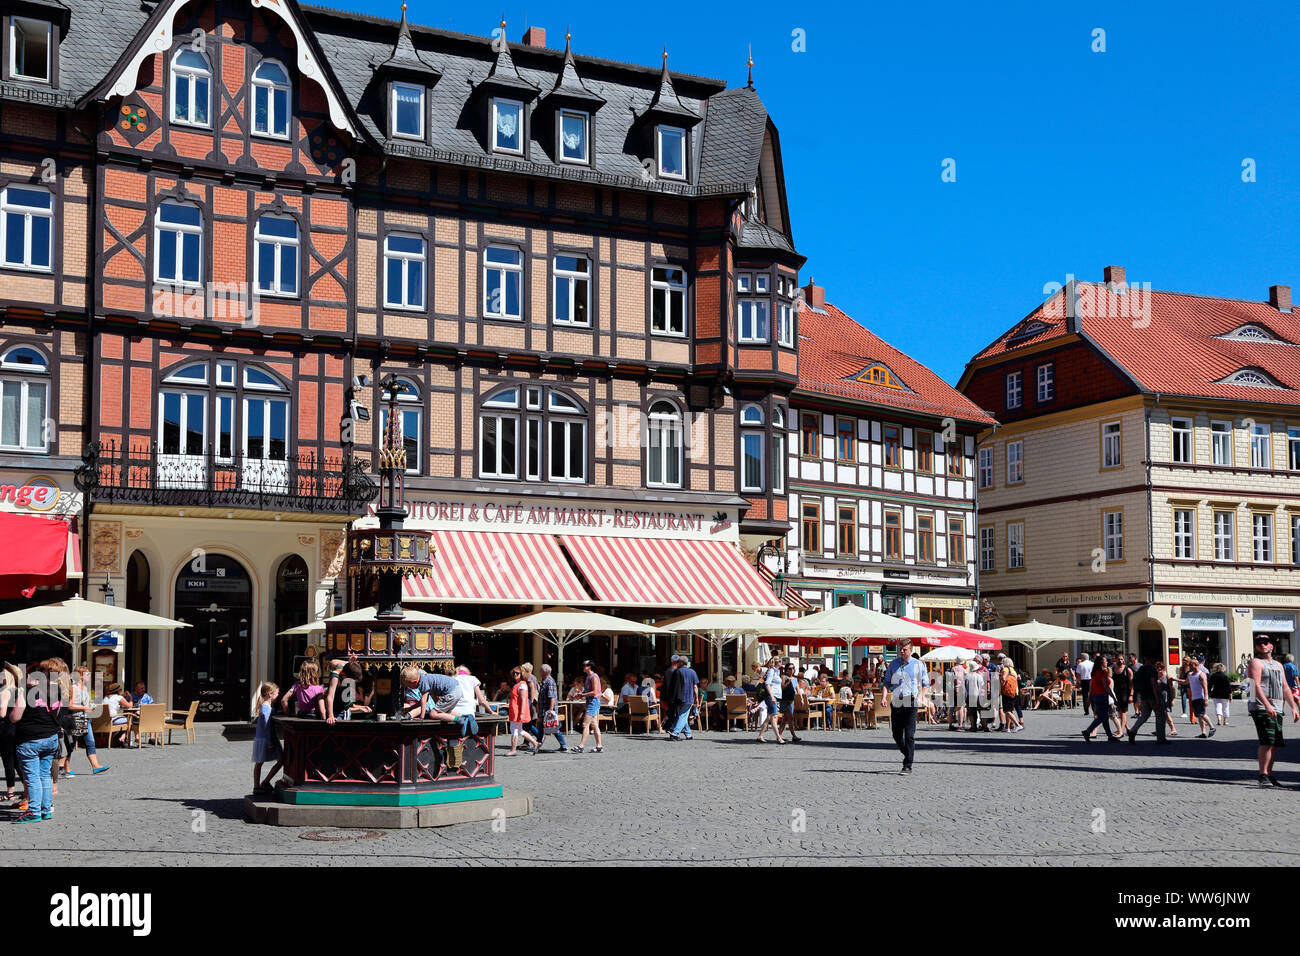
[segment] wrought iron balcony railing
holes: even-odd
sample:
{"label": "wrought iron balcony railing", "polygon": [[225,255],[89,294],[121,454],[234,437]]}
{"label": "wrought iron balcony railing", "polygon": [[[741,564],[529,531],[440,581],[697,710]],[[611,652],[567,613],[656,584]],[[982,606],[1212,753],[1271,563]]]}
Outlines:
{"label": "wrought iron balcony railing", "polygon": [[255,458],[244,455],[219,456],[209,445],[202,453],[184,454],[164,453],[157,445],[122,447],[117,443],[89,443],[75,477],[77,487],[94,501],[170,507],[213,507],[335,514],[359,514],[378,493],[377,483],[365,472],[365,464],[349,457],[308,454],[278,458]]}

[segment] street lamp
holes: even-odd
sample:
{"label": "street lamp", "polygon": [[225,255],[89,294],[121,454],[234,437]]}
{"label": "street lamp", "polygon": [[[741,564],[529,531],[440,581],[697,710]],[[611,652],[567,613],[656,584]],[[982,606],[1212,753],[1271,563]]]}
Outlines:
{"label": "street lamp", "polygon": [[761,567],[764,557],[769,553],[780,558],[780,570],[773,578],[773,589],[778,599],[783,602],[785,597],[788,584],[784,575],[788,572],[788,551],[771,543],[760,546],[756,556],[756,562]]}

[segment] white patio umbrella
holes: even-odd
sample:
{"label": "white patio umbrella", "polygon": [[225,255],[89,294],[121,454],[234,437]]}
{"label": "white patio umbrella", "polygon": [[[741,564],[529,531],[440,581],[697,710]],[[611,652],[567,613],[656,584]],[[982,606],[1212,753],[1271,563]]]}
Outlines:
{"label": "white patio umbrella", "polygon": [[945,646],[933,649],[920,657],[921,662],[932,663],[949,663],[964,662],[972,659],[977,655],[977,651],[967,648],[952,646]]}
{"label": "white patio umbrella", "polygon": [[[279,632],[280,636],[320,634],[324,632],[328,623],[350,623],[374,620],[377,613],[377,606],[370,606],[330,617],[313,621]],[[430,623],[437,622],[450,623],[454,633],[464,633],[487,632],[486,628],[449,618],[405,608],[403,620],[414,623]]]}
{"label": "white patio umbrella", "polygon": [[894,616],[864,608],[854,604],[845,604],[836,608],[803,617],[795,622],[790,634],[797,643],[808,637],[822,644],[835,641],[844,641],[849,661],[854,644],[884,643],[898,641],[904,638],[933,639],[934,631]]}
{"label": "white patio umbrella", "polygon": [[[717,656],[717,675],[721,676],[721,649],[728,640],[742,641],[745,637],[789,633],[798,622],[754,612],[705,611],[658,623],[656,626],[664,630],[701,637],[715,649]],[[737,663],[743,659],[738,645]]]}
{"label": "white patio umbrella", "polygon": [[170,630],[191,626],[183,622],[115,606],[87,600],[75,596],[64,601],[20,610],[0,615],[0,630],[24,630],[35,631],[68,643],[71,647],[73,668],[79,664],[81,647],[103,632],[119,630]]}
{"label": "white patio umbrella", "polygon": [[534,633],[557,648],[556,683],[561,692],[563,687],[563,656],[565,647],[592,634],[650,634],[663,632],[663,627],[648,625],[601,613],[569,607],[556,607],[512,617],[487,624],[484,629],[504,633]]}
{"label": "white patio umbrella", "polygon": [[997,628],[983,633],[1004,641],[1014,641],[1031,647],[1033,658],[1033,673],[1038,674],[1037,655],[1039,647],[1046,644],[1064,641],[1083,641],[1101,643],[1125,643],[1120,639],[1102,636],[1091,632],[1033,620],[1025,623]]}

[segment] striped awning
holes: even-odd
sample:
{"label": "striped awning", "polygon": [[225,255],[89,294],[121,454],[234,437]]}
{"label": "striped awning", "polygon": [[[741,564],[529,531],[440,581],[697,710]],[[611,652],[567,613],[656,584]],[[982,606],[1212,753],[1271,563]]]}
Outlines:
{"label": "striped awning", "polygon": [[427,578],[409,576],[404,579],[404,600],[443,603],[465,602],[507,604],[589,604],[590,598],[571,569],[555,538],[546,534],[522,534],[499,532],[446,530],[433,532],[433,574]]}
{"label": "striped awning", "polygon": [[566,536],[560,539],[598,601],[611,606],[751,610],[784,610],[769,585],[755,572],[734,544],[722,541]]}
{"label": "striped awning", "polygon": [[69,531],[68,536],[65,569],[66,567],[66,578],[70,580],[80,580],[83,576],[83,569],[79,536],[76,532]]}
{"label": "striped awning", "polygon": [[[812,610],[812,604],[805,599],[787,583],[785,594],[782,599],[788,609],[804,611]],[[775,573],[764,564],[760,563],[757,568],[759,574],[775,592]]]}

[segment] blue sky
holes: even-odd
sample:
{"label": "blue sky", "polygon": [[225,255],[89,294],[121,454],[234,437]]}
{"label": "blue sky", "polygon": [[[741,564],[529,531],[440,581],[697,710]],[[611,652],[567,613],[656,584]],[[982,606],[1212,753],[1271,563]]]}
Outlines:
{"label": "blue sky", "polygon": [[[746,46],[753,43],[756,87],[780,132],[795,241],[829,300],[954,383],[969,357],[1041,302],[1044,284],[1074,275],[1099,281],[1105,264],[1125,265],[1130,280],[1169,290],[1264,300],[1269,284],[1300,285],[1296,135],[1300,9],[1281,4],[1139,3],[924,3],[859,5],[719,2],[673,6],[671,16],[652,16],[638,5],[580,1],[504,5],[511,41],[530,24],[545,27],[552,47],[572,28],[575,52],[652,65],[667,42],[671,68],[745,84]],[[503,8],[412,0],[408,14],[414,22],[484,35],[491,32]],[[337,5],[396,18],[399,4],[337,0]],[[940,181],[945,158],[956,160],[956,182]],[[1242,182],[1242,161],[1255,160],[1256,182]],[[1105,30],[1105,52],[1092,52],[1097,28]],[[804,30],[806,51],[793,51],[794,30]]]}

